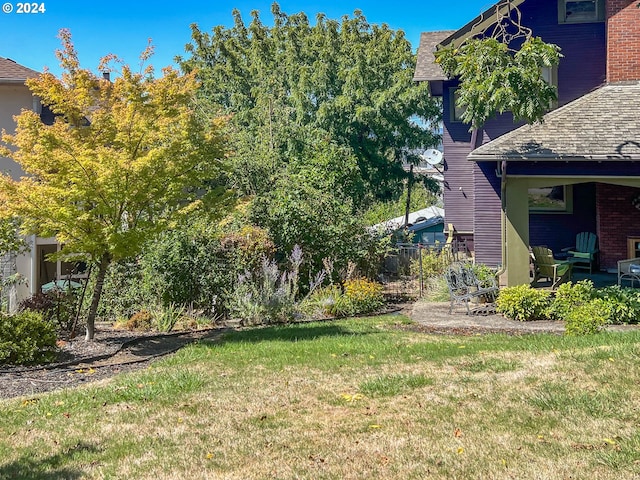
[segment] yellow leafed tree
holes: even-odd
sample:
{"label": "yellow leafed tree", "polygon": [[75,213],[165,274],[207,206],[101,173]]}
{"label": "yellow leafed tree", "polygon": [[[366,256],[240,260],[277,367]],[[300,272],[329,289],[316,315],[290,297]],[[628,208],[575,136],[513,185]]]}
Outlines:
{"label": "yellow leafed tree", "polygon": [[[37,113],[26,110],[16,117],[17,127],[14,135],[2,134],[4,145],[0,153],[15,160],[27,174],[17,181],[6,175],[0,176],[0,214],[21,219],[23,233],[56,238],[63,245],[61,256],[72,255],[94,264],[97,269],[97,278],[87,319],[86,339],[93,339],[95,319],[106,271],[110,263],[137,254],[143,243],[182,214],[205,202],[220,202],[227,198],[226,192],[209,188],[222,173],[224,158],[224,140],[221,134],[223,119],[206,120],[203,115],[196,115],[193,101],[198,85],[193,74],[183,75],[168,66],[156,77],[151,66],[137,73],[128,66],[122,66],[112,82],[81,67],[69,32],[63,29],[60,33],[63,48],[56,52],[64,71],[60,78],[48,73],[27,81],[28,87],[56,117],[53,125],[45,125]],[[101,61],[100,71],[110,68],[119,60],[110,54]],[[140,57],[144,63],[153,50],[150,46]]]}

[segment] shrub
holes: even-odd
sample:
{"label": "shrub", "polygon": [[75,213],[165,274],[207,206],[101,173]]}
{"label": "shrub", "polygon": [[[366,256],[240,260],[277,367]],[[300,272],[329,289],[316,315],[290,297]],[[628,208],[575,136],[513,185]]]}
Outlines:
{"label": "shrub", "polygon": [[46,321],[40,313],[27,310],[14,315],[0,314],[0,364],[33,364],[51,361],[55,358],[56,340],[55,326],[51,323]]}
{"label": "shrub", "polygon": [[[99,315],[104,318],[123,318],[128,319],[142,309],[146,305],[154,301],[154,297],[151,293],[145,281],[142,268],[139,261],[133,260],[114,263],[108,269],[104,284],[102,297],[99,308]],[[84,300],[90,302],[90,295]]]}
{"label": "shrub", "polygon": [[153,330],[154,324],[154,318],[152,314],[147,310],[141,310],[130,317],[128,321],[124,322],[123,328],[130,331],[138,331],[145,332]]}
{"label": "shrub", "polygon": [[561,320],[565,320],[570,312],[578,306],[590,302],[594,297],[596,293],[593,283],[589,280],[585,280],[575,283],[568,282],[560,285],[557,290],[549,309],[549,315],[553,318]]}
{"label": "shrub", "polygon": [[352,310],[351,314],[360,314],[373,312],[381,308],[384,304],[383,290],[380,284],[363,278],[346,280],[344,284],[344,295],[351,305]]}
{"label": "shrub", "polygon": [[545,290],[531,288],[531,285],[520,285],[518,286],[508,287],[501,290],[496,303],[497,310],[509,318],[521,321],[533,320],[546,318],[550,300],[550,292]]}
{"label": "shrub", "polygon": [[[422,249],[422,251],[419,258],[411,262],[410,270],[411,276],[417,276],[421,274],[424,277],[435,277],[441,275],[451,263],[452,260],[451,255],[448,255],[445,250],[439,251],[435,249]],[[420,265],[422,262],[422,271],[420,271]]]}
{"label": "shrub", "polygon": [[616,285],[601,289],[596,291],[596,297],[604,300],[606,307],[609,311],[608,318],[609,323],[615,324],[624,323],[638,323],[640,316],[640,292],[633,288],[623,288]]}
{"label": "shrub", "polygon": [[340,286],[332,283],[331,285],[319,288],[314,291],[301,302],[300,309],[308,316],[312,318],[324,317],[329,316],[333,317],[343,315],[345,308],[350,312],[350,306],[343,296],[342,290]]}
{"label": "shrub", "polygon": [[497,285],[496,278],[497,270],[484,264],[478,263],[474,263],[471,267],[472,271],[483,287],[487,287]]}
{"label": "shrub", "polygon": [[40,313],[45,320],[53,324],[59,333],[70,333],[73,327],[76,311],[78,304],[78,296],[75,291],[68,289],[60,289],[54,288],[45,293],[37,293],[21,301],[18,308],[19,311],[30,311]]}
{"label": "shrub", "polygon": [[292,270],[281,273],[275,261],[264,258],[262,264],[262,268],[256,273],[247,272],[239,277],[237,285],[231,295],[230,311],[233,316],[250,325],[288,322],[294,318],[296,311],[296,297],[298,289],[298,280],[299,268],[302,261],[302,251],[296,245],[289,258]]}
{"label": "shrub", "polygon": [[584,303],[577,305],[566,314],[565,321],[565,335],[577,336],[593,334],[599,332],[605,326],[608,321],[608,316],[610,312],[607,306],[606,301],[600,298],[597,298]]}

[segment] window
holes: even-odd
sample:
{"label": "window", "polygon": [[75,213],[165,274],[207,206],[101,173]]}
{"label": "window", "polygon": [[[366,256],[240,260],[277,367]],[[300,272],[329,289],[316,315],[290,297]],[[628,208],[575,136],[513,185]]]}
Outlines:
{"label": "window", "polygon": [[558,9],[559,23],[584,23],[604,21],[604,0],[559,0]]}
{"label": "window", "polygon": [[[558,66],[553,67],[543,67],[541,70],[541,75],[544,81],[548,84],[556,87],[556,95],[558,91]],[[558,104],[557,100],[550,103],[549,108],[551,110],[557,108]]]}
{"label": "window", "polygon": [[462,118],[462,114],[466,111],[466,107],[462,107],[458,106],[459,91],[458,88],[453,87],[449,89],[449,99],[450,121],[453,122],[463,122]]}
{"label": "window", "polygon": [[528,189],[528,195],[529,211],[535,213],[572,213],[573,209],[573,202],[571,185],[562,185],[550,187],[537,187]]}

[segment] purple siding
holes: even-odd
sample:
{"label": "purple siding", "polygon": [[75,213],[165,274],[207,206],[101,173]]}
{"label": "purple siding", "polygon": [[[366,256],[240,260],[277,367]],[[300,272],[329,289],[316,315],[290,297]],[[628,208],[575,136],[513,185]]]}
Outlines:
{"label": "purple siding", "polygon": [[501,221],[501,199],[500,195],[501,179],[496,174],[496,164],[492,162],[480,162],[474,167],[475,193],[475,210],[474,237],[475,257],[476,261],[494,267],[502,264]]}
{"label": "purple siding", "polygon": [[546,245],[555,252],[559,252],[562,248],[574,246],[576,234],[585,231],[596,232],[596,189],[594,183],[573,185],[573,214],[530,214],[530,245]]}
{"label": "purple siding", "polygon": [[[500,212],[501,208],[499,179],[495,175],[495,165],[491,162],[482,162],[475,166],[465,158],[473,148],[467,124],[451,123],[449,113],[449,88],[457,85],[455,81],[445,81],[443,85],[444,125],[443,145],[446,163],[444,199],[446,222],[453,223],[458,231],[473,231],[477,260],[491,265],[501,263]],[[547,42],[554,43],[561,47],[563,56],[558,71],[559,105],[563,105],[596,88],[605,82],[606,69],[605,23],[558,24],[557,0],[525,1],[520,8],[524,25],[532,29],[534,34]],[[533,215],[531,222],[532,242],[545,238],[549,244],[549,232],[559,232],[557,223],[569,217],[560,215]],[[488,121],[477,144],[485,143],[521,125],[514,123],[509,113]],[[599,168],[594,164],[572,164],[548,165],[548,173],[573,175],[577,171],[583,174],[605,174],[605,170],[611,174],[608,163],[606,168]],[[557,240],[561,243],[575,236],[574,230],[594,230],[584,222],[582,206],[571,217],[571,225]],[[509,163],[509,174],[543,174],[538,163],[531,168],[524,163]],[[577,187],[573,195],[583,195],[583,187]],[[629,176],[628,164],[623,170]]]}
{"label": "purple siding", "polygon": [[457,122],[450,122],[448,116],[449,94],[448,86],[452,83],[447,81],[443,94],[443,105],[445,105],[445,115],[443,138],[443,146],[445,162],[445,181],[443,198],[445,207],[445,222],[453,224],[458,232],[473,232],[473,198],[474,194],[473,163],[467,160],[467,156],[471,151],[470,139],[471,135],[468,130],[468,125]]}

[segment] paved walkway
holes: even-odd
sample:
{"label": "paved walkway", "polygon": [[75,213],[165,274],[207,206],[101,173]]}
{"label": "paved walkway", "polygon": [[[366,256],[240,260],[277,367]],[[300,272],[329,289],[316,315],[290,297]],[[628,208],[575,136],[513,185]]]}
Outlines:
{"label": "paved walkway", "polygon": [[[508,319],[499,314],[483,315],[466,315],[466,311],[460,307],[449,315],[449,302],[434,302],[418,301],[413,304],[413,308],[407,311],[407,315],[417,323],[429,327],[441,329],[477,329],[487,331],[497,331],[531,333],[556,333],[560,334],[564,332],[564,323],[560,321],[552,321],[544,320],[521,322]],[[640,325],[614,325],[606,329],[613,331],[625,331],[639,329]]]}

